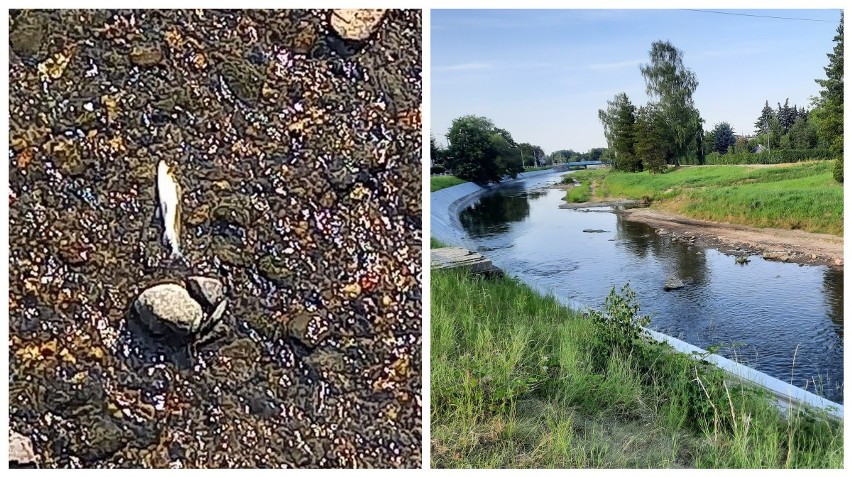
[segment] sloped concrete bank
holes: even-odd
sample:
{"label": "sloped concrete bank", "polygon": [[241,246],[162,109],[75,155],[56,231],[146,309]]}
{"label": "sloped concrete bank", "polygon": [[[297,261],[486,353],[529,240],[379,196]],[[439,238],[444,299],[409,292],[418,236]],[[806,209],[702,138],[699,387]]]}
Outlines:
{"label": "sloped concrete bank", "polygon": [[[658,341],[665,342],[679,352],[713,363],[735,379],[762,387],[772,393],[781,408],[787,409],[792,406],[803,406],[826,411],[829,416],[843,421],[843,405],[833,402],[786,382],[718,355],[710,353],[703,349],[673,337],[650,329],[645,329],[649,336]],[[431,193],[430,232],[431,236],[449,245],[471,248],[458,217],[460,212],[473,203],[482,195],[503,185],[483,187],[470,183],[465,183]],[[555,296],[559,302],[574,309],[585,310],[589,307],[560,296]],[[521,174],[516,181],[553,172],[552,169]],[[533,283],[526,283],[540,293],[545,294],[549,292]]]}
{"label": "sloped concrete bank", "polygon": [[521,173],[513,180],[504,182],[500,184],[483,187],[470,182],[435,191],[430,194],[431,211],[430,216],[431,223],[430,230],[431,236],[449,245],[466,246],[465,234],[459,220],[459,213],[473,203],[483,194],[496,188],[521,180],[554,172],[553,170],[544,170]]}

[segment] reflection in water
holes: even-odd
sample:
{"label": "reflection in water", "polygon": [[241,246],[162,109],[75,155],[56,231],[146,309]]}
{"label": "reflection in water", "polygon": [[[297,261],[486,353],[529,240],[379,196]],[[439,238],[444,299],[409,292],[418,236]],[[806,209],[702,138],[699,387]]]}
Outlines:
{"label": "reflection in water", "polygon": [[[629,222],[611,213],[586,213],[575,210],[558,209],[565,192],[551,189],[527,191],[523,188],[543,185],[544,179],[532,179],[497,189],[460,214],[460,220],[474,249],[489,250],[485,253],[498,267],[545,292],[553,292],[558,298],[587,306],[600,307],[610,289],[628,283],[636,291],[643,313],[652,316],[650,327],[701,347],[720,346],[722,355],[737,360],[784,381],[814,391],[815,383],[826,398],[843,403],[843,271],[821,266],[809,266],[767,261],[755,256],[748,265],[737,265],[731,256],[658,235],[652,227],[638,222]],[[665,279],[675,275],[687,284],[684,288],[668,292],[662,291]],[[599,233],[583,233],[584,229],[603,230]]]}
{"label": "reflection in water", "polygon": [[830,315],[835,326],[835,330],[840,338],[843,339],[843,271],[830,268],[826,268],[824,276],[824,294],[827,304],[831,310]]}
{"label": "reflection in water", "polygon": [[[530,208],[528,195],[522,190],[514,189],[501,189],[494,193],[481,198],[478,203],[460,213],[459,219],[466,232],[472,237],[483,237],[506,232],[512,222],[518,222],[529,216]],[[538,194],[536,198],[542,195]]]}
{"label": "reflection in water", "polygon": [[616,222],[619,240],[617,246],[632,252],[642,259],[651,257],[667,264],[665,268],[666,276],[662,278],[675,277],[689,284],[700,285],[705,283],[708,272],[705,254],[699,247],[674,240],[670,237],[658,235],[653,227],[643,223],[624,220],[621,216],[617,216]]}

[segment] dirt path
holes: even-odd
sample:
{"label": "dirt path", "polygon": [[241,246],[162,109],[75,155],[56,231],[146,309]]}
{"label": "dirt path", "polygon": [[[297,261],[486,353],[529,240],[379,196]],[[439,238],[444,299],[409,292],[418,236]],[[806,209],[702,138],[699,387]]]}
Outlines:
{"label": "dirt path", "polygon": [[618,213],[628,220],[643,222],[655,227],[660,234],[671,235],[678,239],[697,242],[702,245],[716,248],[725,253],[733,253],[753,255],[760,254],[769,259],[799,263],[824,264],[836,267],[843,267],[843,237],[826,234],[819,234],[802,231],[755,227],[699,220],[661,211],[641,208],[623,210]]}

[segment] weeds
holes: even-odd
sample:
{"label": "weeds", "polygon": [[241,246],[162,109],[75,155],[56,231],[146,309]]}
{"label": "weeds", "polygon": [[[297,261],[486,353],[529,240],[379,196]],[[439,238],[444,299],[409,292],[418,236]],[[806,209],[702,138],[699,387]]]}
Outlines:
{"label": "weeds", "polygon": [[801,408],[784,418],[767,393],[732,381],[715,367],[641,338],[642,317],[628,286],[609,295],[604,312],[587,316],[559,305],[552,297],[542,297],[512,278],[485,279],[447,270],[432,272],[432,429],[433,467],[707,467],[714,468],[839,467],[843,465],[842,426]]}

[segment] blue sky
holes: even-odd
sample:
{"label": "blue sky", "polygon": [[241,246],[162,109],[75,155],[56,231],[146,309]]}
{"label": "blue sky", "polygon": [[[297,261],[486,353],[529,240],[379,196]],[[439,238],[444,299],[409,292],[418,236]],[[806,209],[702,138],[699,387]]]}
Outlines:
{"label": "blue sky", "polygon": [[813,79],[822,78],[839,21],[840,10],[713,10],[728,12],[824,20],[828,22],[784,20],[681,10],[431,10],[431,128],[435,136],[442,144],[453,119],[468,114],[486,116],[511,133],[516,141],[540,145],[548,153],[562,148],[582,151],[606,145],[597,113],[616,93],[626,92],[635,106],[649,101],[638,64],[648,62],[648,52],[653,41],[667,40],[684,52],[684,64],[695,72],[699,83],[694,99],[708,130],[720,121],[728,121],[737,133],[751,134],[766,99],[774,108],[788,97],[791,105],[810,107],[810,98],[820,91]]}

